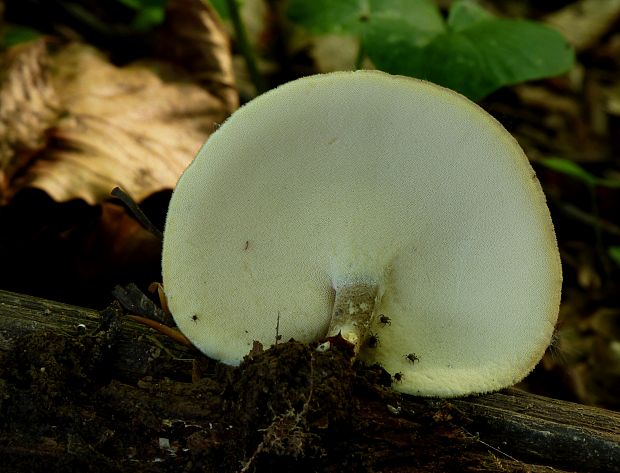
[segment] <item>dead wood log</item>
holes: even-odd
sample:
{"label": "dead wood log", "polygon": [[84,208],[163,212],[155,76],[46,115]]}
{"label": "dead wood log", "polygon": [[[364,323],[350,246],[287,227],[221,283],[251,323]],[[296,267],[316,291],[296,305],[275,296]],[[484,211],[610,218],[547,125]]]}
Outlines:
{"label": "dead wood log", "polygon": [[[92,309],[78,307],[35,297],[0,290],[0,351],[9,351],[20,337],[36,332],[49,332],[72,336],[95,332],[103,323],[101,313]],[[117,356],[114,361],[113,369],[120,380],[134,383],[148,374],[152,374],[153,370],[161,361],[162,352],[166,354],[174,363],[180,372],[191,372],[192,362],[195,357],[193,351],[179,345],[160,333],[128,319],[123,322],[123,327],[117,342]]]}
{"label": "dead wood log", "polygon": [[[467,422],[462,429],[484,447],[491,456],[503,460],[503,464],[491,471],[580,471],[620,472],[620,413],[547,398],[512,389],[496,393],[444,401],[402,396],[399,415],[406,419],[409,414],[447,403],[463,415]],[[113,365],[116,380],[138,389],[146,385],[151,392],[157,388],[149,384],[157,371],[159,378],[174,383],[175,379],[189,386],[196,352],[181,346],[145,326],[126,319],[118,336],[116,354]],[[45,332],[73,336],[85,332],[94,333],[103,323],[101,314],[96,311],[0,290],[0,353],[12,351],[23,337],[38,332]],[[4,453],[18,454],[23,445],[1,448]],[[163,374],[160,361],[163,355],[174,364],[167,364]],[[481,471],[489,471],[488,465],[481,465]],[[178,403],[187,403],[186,398]]]}

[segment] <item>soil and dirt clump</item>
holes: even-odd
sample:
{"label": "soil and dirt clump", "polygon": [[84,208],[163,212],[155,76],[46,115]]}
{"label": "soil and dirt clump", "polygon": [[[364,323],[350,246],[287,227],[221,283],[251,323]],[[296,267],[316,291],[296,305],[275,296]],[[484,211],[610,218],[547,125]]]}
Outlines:
{"label": "soil and dirt clump", "polygon": [[431,403],[417,411],[401,408],[399,396],[389,389],[392,377],[379,366],[352,365],[348,356],[337,350],[323,352],[291,340],[265,350],[256,346],[239,367],[230,367],[196,354],[192,369],[181,370],[164,356],[157,370],[134,381],[119,378],[111,367],[117,354],[115,340],[123,321],[113,320],[95,334],[68,335],[39,332],[23,336],[10,351],[0,352],[0,449],[5,452],[3,472],[152,472],[371,471],[444,471],[452,466],[463,472],[474,460],[480,446],[459,427],[467,422],[449,403]]}

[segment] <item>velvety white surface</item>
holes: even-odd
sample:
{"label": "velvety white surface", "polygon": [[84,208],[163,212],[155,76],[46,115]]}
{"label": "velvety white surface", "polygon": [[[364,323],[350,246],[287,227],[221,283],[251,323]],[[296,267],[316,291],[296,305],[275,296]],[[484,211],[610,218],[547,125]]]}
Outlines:
{"label": "velvety white surface", "polygon": [[[275,341],[277,317],[282,340],[318,341],[327,333],[335,280],[372,277],[382,281],[383,297],[378,311],[391,318],[391,325],[372,328],[381,341],[377,348],[363,350],[361,357],[381,363],[390,373],[403,372],[403,380],[394,387],[408,393],[435,396],[448,396],[499,389],[522,379],[538,362],[550,340],[558,311],[561,282],[559,255],[544,195],[529,163],[514,139],[489,115],[462,96],[428,83],[375,72],[362,71],[314,76],[289,83],[267,93],[241,108],[209,139],[180,180],[171,201],[165,232],[163,259],[163,280],[170,308],[180,329],[206,354],[227,363],[237,364],[257,339],[267,347]],[[413,365],[404,355],[414,352],[420,360]]]}

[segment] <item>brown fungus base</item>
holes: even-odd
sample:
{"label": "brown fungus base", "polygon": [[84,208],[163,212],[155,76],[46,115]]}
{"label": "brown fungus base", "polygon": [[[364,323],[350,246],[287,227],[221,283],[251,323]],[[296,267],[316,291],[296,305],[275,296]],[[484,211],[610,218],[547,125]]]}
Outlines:
{"label": "brown fungus base", "polygon": [[266,350],[256,349],[235,369],[200,356],[194,361],[171,356],[171,351],[153,349],[152,371],[132,381],[114,370],[121,355],[114,338],[122,336],[112,328],[93,335],[63,335],[38,332],[15,341],[11,350],[0,352],[0,452],[3,472],[255,472],[354,472],[481,471],[513,471],[506,462],[494,464],[494,457],[462,427],[468,423],[449,403],[422,401],[401,406],[402,399],[388,388],[392,378],[379,367],[352,366],[347,356],[337,350],[321,352],[291,340]]}

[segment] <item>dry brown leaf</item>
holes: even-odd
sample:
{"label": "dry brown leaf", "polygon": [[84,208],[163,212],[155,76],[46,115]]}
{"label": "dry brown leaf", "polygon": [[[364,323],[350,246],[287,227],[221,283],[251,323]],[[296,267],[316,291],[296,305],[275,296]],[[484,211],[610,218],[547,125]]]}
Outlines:
{"label": "dry brown leaf", "polygon": [[232,110],[238,106],[238,95],[236,90],[230,48],[230,39],[225,29],[218,20],[219,16],[208,3],[201,0],[170,0],[166,8],[166,21],[158,37],[157,45],[158,57],[164,58],[185,68],[192,76],[193,81],[200,83]]}
{"label": "dry brown leaf", "polygon": [[169,83],[151,69],[140,65],[118,68],[108,63],[102,55],[92,48],[74,43],[53,57],[52,84],[57,91],[66,113],[50,132],[50,145],[29,168],[27,173],[15,183],[14,191],[26,186],[41,188],[58,201],[81,198],[92,204],[105,200],[113,188],[118,185],[138,201],[157,191],[174,186],[181,172],[191,160],[214,125],[225,119],[230,111],[222,107],[222,102],[197,85],[189,83]]}
{"label": "dry brown leaf", "polygon": [[579,52],[593,47],[601,37],[610,30],[620,17],[620,0],[582,0],[572,3],[546,17],[545,22],[557,29],[563,34],[571,45]]}
{"label": "dry brown leaf", "polygon": [[121,69],[110,64],[93,49],[80,45],[71,45],[55,57],[54,83],[68,113],[51,132],[52,145],[30,168],[26,184],[44,189],[58,201],[79,197],[92,204],[106,198],[113,187],[119,186],[139,201],[156,191],[174,186],[180,174],[190,161],[215,124],[222,121],[228,114],[219,101],[198,86],[190,83],[168,83],[145,66],[131,66]]}
{"label": "dry brown leaf", "polygon": [[[237,106],[237,99],[232,88],[232,68],[227,39],[210,9],[198,1],[176,0],[170,3],[177,8],[184,5],[194,10],[171,13],[171,23],[180,15],[198,15],[187,31],[192,33],[177,41],[176,45],[195,42],[192,67],[203,72],[191,74],[169,63],[138,63],[122,67],[113,66],[97,49],[81,44],[72,44],[48,56],[41,42],[21,47],[7,72],[6,84],[25,83],[20,90],[29,113],[43,122],[28,128],[27,141],[39,143],[48,138],[47,146],[32,159],[25,159],[11,140],[0,139],[10,147],[3,155],[15,155],[10,161],[20,163],[19,175],[9,183],[9,178],[17,173],[14,169],[4,170],[6,184],[0,197],[5,202],[20,189],[31,187],[42,189],[58,202],[79,198],[91,204],[99,203],[108,198],[112,189],[119,185],[138,202],[161,189],[172,188],[206,138]],[[0,113],[5,128],[13,129],[14,114]],[[14,87],[1,89],[1,94],[11,94]],[[22,81],[22,76],[31,77],[29,82]],[[31,96],[43,98],[33,103]],[[58,117],[57,121],[49,128],[49,122]],[[202,85],[194,79],[200,74]],[[48,115],[40,113],[42,107]]]}
{"label": "dry brown leaf", "polygon": [[59,112],[59,99],[48,78],[47,65],[48,60],[43,43],[39,42],[32,45],[20,45],[10,50],[0,61],[0,204],[3,196],[7,195],[13,176],[21,169],[27,166],[32,157],[45,146],[45,131],[57,120]]}

